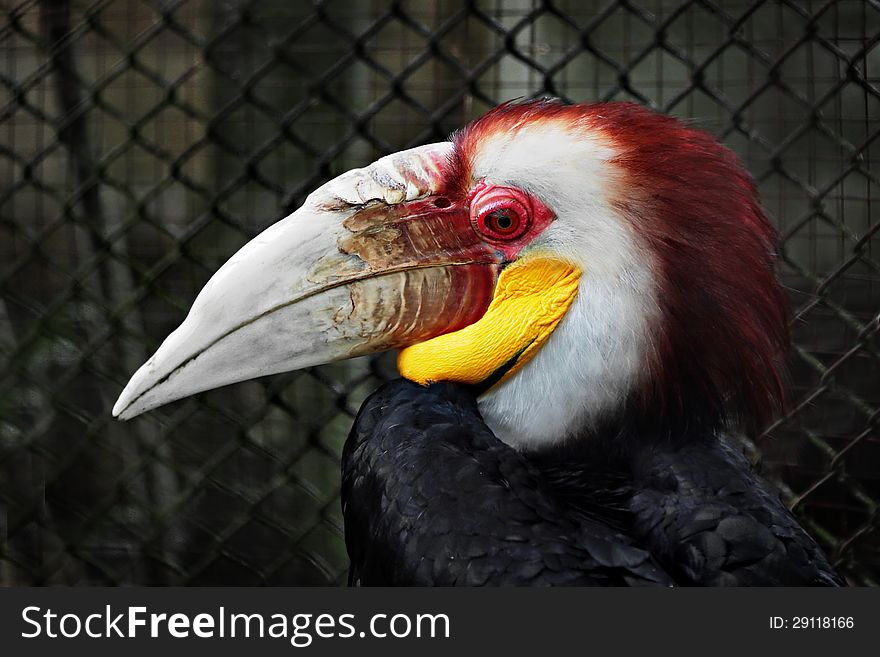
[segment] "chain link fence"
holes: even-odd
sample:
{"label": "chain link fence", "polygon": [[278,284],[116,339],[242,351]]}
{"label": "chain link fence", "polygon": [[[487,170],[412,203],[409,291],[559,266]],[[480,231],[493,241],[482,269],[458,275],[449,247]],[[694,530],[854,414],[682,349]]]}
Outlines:
{"label": "chain link fence", "polygon": [[203,283],[242,243],[294,208],[318,183],[386,153],[439,139],[504,99],[550,94],[574,101],[630,99],[689,120],[715,133],[741,155],[759,182],[762,198],[781,233],[782,274],[794,312],[788,413],[745,448],[852,583],[874,585],[880,580],[880,440],[877,433],[880,404],[880,144],[880,3],[874,1],[488,0],[335,1],[233,0],[6,0],[0,14],[0,584],[323,584],[344,582],[347,560],[342,539],[338,458],[354,413],[369,391],[396,373],[388,357],[362,359],[232,386],[160,409],[126,424],[110,419],[111,405],[132,372],[180,321]]}

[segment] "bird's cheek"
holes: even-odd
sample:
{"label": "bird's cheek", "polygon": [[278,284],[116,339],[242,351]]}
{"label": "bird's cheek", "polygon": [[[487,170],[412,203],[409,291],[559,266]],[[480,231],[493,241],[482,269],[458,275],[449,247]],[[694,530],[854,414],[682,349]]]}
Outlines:
{"label": "bird's cheek", "polygon": [[549,256],[534,255],[517,261],[506,268],[499,277],[493,298],[486,312],[480,320],[464,328],[403,349],[398,356],[398,367],[402,376],[423,385],[439,381],[452,381],[479,386],[483,391],[505,380],[521,368],[544,344],[562,319],[577,295],[581,270],[574,265]]}

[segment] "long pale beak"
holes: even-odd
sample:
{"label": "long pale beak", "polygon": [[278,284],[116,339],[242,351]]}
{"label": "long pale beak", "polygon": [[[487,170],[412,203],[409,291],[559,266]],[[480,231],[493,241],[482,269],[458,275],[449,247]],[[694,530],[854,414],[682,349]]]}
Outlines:
{"label": "long pale beak", "polygon": [[163,343],[155,354],[134,374],[113,408],[113,415],[125,419],[174,400],[231,383],[417,343],[473,323],[483,315],[490,301],[500,268],[500,256],[479,239],[470,224],[467,208],[444,195],[443,180],[452,145],[440,142],[385,157],[366,168],[348,172],[317,189],[296,212],[274,224],[238,251],[205,285],[183,323]]}

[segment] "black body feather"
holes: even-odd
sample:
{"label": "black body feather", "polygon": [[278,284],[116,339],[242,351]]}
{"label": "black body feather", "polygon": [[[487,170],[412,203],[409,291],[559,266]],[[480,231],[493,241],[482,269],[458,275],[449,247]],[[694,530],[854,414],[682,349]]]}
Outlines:
{"label": "black body feather", "polygon": [[532,454],[520,453],[498,440],[481,419],[472,390],[456,384],[439,384],[424,388],[402,379],[382,386],[362,406],[344,449],[342,494],[346,541],[351,561],[350,583],[358,585],[835,585],[843,583],[817,547],[767,486],[751,472],[747,461],[717,436],[653,436],[618,430]]}

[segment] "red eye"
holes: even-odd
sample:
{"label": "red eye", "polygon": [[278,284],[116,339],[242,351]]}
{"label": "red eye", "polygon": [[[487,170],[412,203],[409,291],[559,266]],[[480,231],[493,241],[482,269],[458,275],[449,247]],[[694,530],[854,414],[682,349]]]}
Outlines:
{"label": "red eye", "polygon": [[506,240],[514,239],[522,234],[527,227],[528,217],[526,209],[512,199],[505,199],[482,210],[477,219],[478,228],[485,236],[493,239]]}
{"label": "red eye", "polygon": [[471,202],[471,214],[477,229],[485,238],[498,241],[509,241],[518,238],[528,230],[531,219],[530,210],[527,204],[527,200],[520,191],[506,188],[494,187],[477,191]]}

